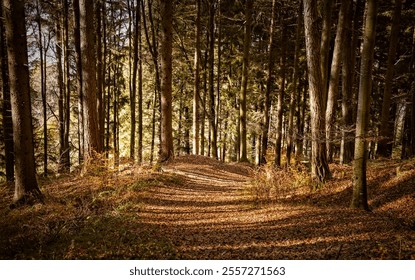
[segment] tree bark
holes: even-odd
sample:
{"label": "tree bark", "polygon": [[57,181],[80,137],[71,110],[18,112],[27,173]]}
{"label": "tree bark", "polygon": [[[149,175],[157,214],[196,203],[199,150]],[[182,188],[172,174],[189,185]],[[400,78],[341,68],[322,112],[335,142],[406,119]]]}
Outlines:
{"label": "tree bark", "polygon": [[172,35],[173,5],[170,0],[160,0],[161,28],[160,53],[161,57],[161,148],[159,161],[163,162],[168,160],[174,156],[173,149],[172,122],[172,39],[173,41]]}
{"label": "tree bark", "polygon": [[214,55],[215,33],[214,29],[215,7],[215,0],[209,0],[209,36],[210,34],[209,41],[209,70],[208,68],[209,76],[209,89],[208,87],[209,95],[209,100],[210,102],[209,109],[210,137],[210,142],[211,154],[213,158],[218,159],[217,150],[217,140],[216,117],[216,108],[215,104],[214,83]]}
{"label": "tree bark", "polygon": [[369,102],[372,86],[372,69],[375,40],[375,33],[377,6],[377,0],[369,0],[366,2],[365,21],[363,37],[364,39],[361,55],[360,75],[356,129],[356,134],[355,149],[353,169],[353,192],[351,204],[351,208],[357,208],[365,210],[369,210],[367,199],[366,165],[367,157],[367,130],[369,114]]}
{"label": "tree bark", "polygon": [[345,17],[349,14],[348,9],[349,11],[350,1],[348,0],[342,0],[341,7],[339,13],[339,18],[338,22],[332,61],[330,73],[329,85],[327,101],[327,105],[325,115],[326,146],[327,152],[327,158],[329,163],[333,161],[333,152],[334,145],[333,140],[334,136],[335,114],[336,106],[338,95],[339,81],[341,66],[341,55],[343,51],[348,51],[344,49],[345,38],[344,34]]}
{"label": "tree bark", "polygon": [[245,8],[245,27],[244,40],[243,57],[242,74],[240,95],[239,99],[240,105],[239,103],[240,134],[240,156],[239,161],[243,162],[248,161],[247,154],[247,110],[246,106],[247,100],[247,88],[249,76],[248,75],[251,38],[252,13],[253,9],[253,0],[247,0]]}
{"label": "tree bark", "polygon": [[[354,134],[353,101],[353,84],[356,76],[354,75],[356,55],[355,55],[357,44],[357,37],[356,30],[358,25],[357,16],[359,13],[360,1],[358,0],[355,5],[354,14],[352,20],[352,6],[349,7],[347,16],[345,15],[345,32],[344,36],[346,39],[344,42],[344,49],[342,53],[342,128],[342,136],[340,152],[340,164],[347,164],[352,161],[354,152]],[[353,38],[350,40],[347,38]]]}
{"label": "tree bark", "polygon": [[91,16],[94,12],[92,1],[84,0],[79,0],[80,14],[80,23],[82,70],[83,105],[84,109],[85,139],[85,147],[86,157],[93,158],[95,157],[95,152],[100,153],[101,149],[98,138],[99,131],[98,130],[97,105],[97,96],[96,65],[95,49],[94,28],[94,22]]}
{"label": "tree bark", "polygon": [[272,13],[270,27],[269,31],[270,37],[268,47],[268,58],[267,77],[265,93],[264,108],[262,125],[261,148],[261,154],[259,164],[265,164],[268,147],[268,135],[270,120],[271,98],[271,93],[273,84],[274,66],[276,45],[275,38],[276,21],[277,7],[276,0],[273,0],[272,5]]}
{"label": "tree bark", "polygon": [[28,198],[32,197],[42,200],[42,195],[37,182],[36,176],[33,140],[33,133],[31,113],[30,86],[29,77],[28,58],[25,19],[24,1],[12,0],[5,0],[2,2],[4,10],[8,58],[9,75],[11,102],[13,125],[13,133],[15,160],[15,190],[13,200],[15,204],[27,203]]}
{"label": "tree bark", "polygon": [[193,132],[193,136],[192,140],[193,148],[193,154],[198,155],[200,147],[199,144],[200,139],[199,128],[199,110],[200,88],[200,63],[201,53],[200,46],[201,26],[200,22],[201,12],[201,0],[197,0],[196,3],[197,16],[196,17],[196,43],[195,47],[194,68],[194,80],[193,103],[193,126],[192,124]]}
{"label": "tree bark", "polygon": [[320,53],[321,59],[320,63],[321,63],[322,88],[323,92],[323,110],[325,111],[326,109],[328,89],[329,60],[330,51],[331,31],[331,26],[332,22],[331,18],[333,4],[334,0],[323,0],[322,15],[321,45]]}
{"label": "tree bark", "polygon": [[9,75],[8,60],[6,39],[5,28],[5,24],[4,19],[5,15],[3,12],[3,6],[1,3],[0,8],[0,15],[2,18],[0,21],[0,51],[2,82],[2,91],[3,95],[2,106],[3,128],[3,132],[5,156],[5,161],[6,181],[10,182],[14,181],[14,164],[15,160],[14,155],[13,127],[11,108],[10,92]]}
{"label": "tree bark", "polygon": [[377,151],[379,155],[385,157],[389,157],[392,155],[393,137],[393,126],[390,121],[390,112],[392,92],[392,83],[394,72],[394,66],[396,58],[396,51],[398,46],[399,40],[400,19],[401,15],[402,5],[402,0],[395,0],[395,8],[392,21],[391,32],[389,40],[390,43],[389,48],[387,66],[387,70],[385,78],[385,82],[383,98],[380,125],[380,138]]}
{"label": "tree bark", "polygon": [[319,182],[323,182],[330,177],[330,172],[327,161],[326,154],[326,148],[324,140],[324,101],[324,96],[321,71],[320,52],[320,36],[317,23],[318,23],[317,19],[316,0],[304,0],[304,18],[306,46],[309,86],[310,102],[312,148],[311,161],[312,175],[315,180]]}
{"label": "tree bark", "polygon": [[287,147],[286,150],[287,165],[291,165],[291,156],[294,143],[294,115],[296,103],[296,97],[298,89],[299,64],[300,46],[301,23],[302,15],[302,5],[301,0],[299,5],[298,12],[296,32],[295,51],[294,56],[293,79],[292,83],[293,85],[292,90],[290,94],[290,103],[288,121]]}

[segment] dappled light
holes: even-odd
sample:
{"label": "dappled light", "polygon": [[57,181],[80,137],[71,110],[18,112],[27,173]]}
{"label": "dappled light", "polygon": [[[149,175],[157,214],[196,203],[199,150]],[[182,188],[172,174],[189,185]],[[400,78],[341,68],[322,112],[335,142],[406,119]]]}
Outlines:
{"label": "dappled light", "polygon": [[[46,205],[37,204],[18,210],[8,210],[11,189],[2,185],[1,213],[6,218],[1,220],[0,258],[112,259],[116,258],[165,259],[415,259],[415,217],[412,210],[415,205],[415,191],[412,186],[415,181],[414,162],[379,161],[372,163],[368,171],[369,177],[374,176],[369,182],[369,202],[373,212],[349,209],[351,167],[332,165],[334,177],[318,190],[305,185],[284,191],[284,196],[269,197],[259,202],[253,191],[254,168],[246,164],[226,164],[206,157],[196,156],[184,156],[163,165],[161,172],[131,168],[119,173],[107,170],[95,175],[75,178],[63,178],[56,182],[43,182],[42,190],[46,197]],[[374,177],[377,172],[389,173],[387,176]]]}

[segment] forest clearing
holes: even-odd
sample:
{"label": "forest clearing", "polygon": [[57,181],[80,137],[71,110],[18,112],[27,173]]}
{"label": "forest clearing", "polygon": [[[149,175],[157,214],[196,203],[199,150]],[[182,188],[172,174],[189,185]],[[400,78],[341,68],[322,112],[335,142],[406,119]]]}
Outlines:
{"label": "forest clearing", "polygon": [[[28,205],[18,209],[9,209],[13,189],[1,186],[0,259],[346,259],[415,259],[415,173],[415,161],[401,161],[381,160],[370,162],[368,172],[368,183],[370,212],[349,208],[352,192],[350,166],[331,165],[334,175],[322,188],[314,189],[307,185],[307,177],[299,171],[278,171],[276,180],[280,180],[285,172],[285,182],[281,181],[266,195],[266,185],[256,184],[266,172],[255,171],[255,167],[245,164],[227,164],[203,156],[182,156],[154,171],[150,168],[127,166],[120,172],[98,170],[85,176],[69,176],[41,181],[41,189],[45,197],[45,204]],[[290,183],[290,187],[283,188],[284,183]]]}

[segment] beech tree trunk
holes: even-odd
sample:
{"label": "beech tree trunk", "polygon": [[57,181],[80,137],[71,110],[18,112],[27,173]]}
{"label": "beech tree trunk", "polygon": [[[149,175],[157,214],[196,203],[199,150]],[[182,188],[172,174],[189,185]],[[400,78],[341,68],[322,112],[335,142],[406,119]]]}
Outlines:
{"label": "beech tree trunk", "polygon": [[11,105],[13,120],[13,132],[15,163],[15,190],[13,200],[15,204],[25,203],[30,196],[42,200],[42,195],[37,182],[36,176],[33,140],[33,133],[31,113],[30,86],[29,77],[28,58],[25,19],[25,10],[24,5],[25,1],[13,0],[3,0],[3,10],[5,18],[6,36],[7,44]]}
{"label": "beech tree trunk", "polygon": [[326,154],[326,148],[324,140],[324,110],[325,112],[323,85],[322,81],[320,55],[320,33],[318,29],[317,12],[317,0],[304,0],[304,18],[306,45],[309,87],[310,100],[312,148],[311,159],[312,177],[319,182],[323,182],[330,177],[330,172],[327,161]]}
{"label": "beech tree trunk", "polygon": [[377,0],[369,0],[366,2],[365,21],[363,35],[364,40],[361,55],[360,75],[358,103],[356,126],[356,134],[353,171],[353,194],[351,203],[351,207],[367,210],[369,209],[367,199],[366,165],[367,157],[367,130],[369,114],[369,103],[372,86],[372,69],[375,40],[375,33],[377,6]]}
{"label": "beech tree trunk", "polygon": [[174,156],[173,149],[172,122],[172,44],[173,36],[172,32],[173,28],[172,24],[173,16],[173,3],[169,0],[160,0],[161,28],[160,53],[161,57],[161,148],[159,161],[162,162],[166,161]]}

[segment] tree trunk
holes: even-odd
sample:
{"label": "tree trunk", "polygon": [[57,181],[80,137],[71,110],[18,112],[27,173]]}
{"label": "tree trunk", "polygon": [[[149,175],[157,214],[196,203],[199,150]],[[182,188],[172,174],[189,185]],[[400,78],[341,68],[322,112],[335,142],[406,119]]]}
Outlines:
{"label": "tree trunk", "polygon": [[172,38],[173,3],[169,0],[160,0],[161,28],[160,53],[161,57],[161,148],[159,161],[163,162],[168,160],[174,156],[173,149],[172,122],[172,42],[173,38]]}
{"label": "tree trunk", "polygon": [[270,120],[271,98],[271,94],[273,82],[273,78],[275,55],[275,51],[276,47],[275,36],[277,7],[276,0],[273,0],[272,5],[272,14],[270,27],[269,31],[270,37],[268,47],[268,58],[267,77],[265,93],[264,108],[262,125],[261,148],[261,156],[258,164],[265,164],[268,147],[268,135]]}
{"label": "tree trunk", "polygon": [[241,87],[239,100],[240,106],[239,104],[240,134],[240,156],[239,161],[243,162],[248,161],[247,154],[247,110],[246,106],[247,100],[246,101],[248,79],[249,79],[248,73],[249,65],[249,55],[251,43],[251,32],[252,18],[253,4],[253,0],[247,0],[245,8],[245,29],[244,38],[243,59],[242,72]]}
{"label": "tree trunk", "polygon": [[[282,148],[283,134],[283,105],[284,99],[285,91],[286,59],[286,44],[283,43],[281,52],[280,73],[279,72],[280,78],[280,87],[279,89],[276,110],[277,110],[276,131],[275,157],[274,163],[276,167],[281,167]],[[282,27],[281,42],[285,42],[286,38],[285,24],[283,19],[282,22]]]}
{"label": "tree trunk", "polygon": [[356,134],[355,149],[353,169],[353,194],[351,203],[351,207],[368,210],[367,194],[366,175],[367,147],[367,141],[366,137],[367,131],[369,112],[369,102],[372,84],[372,71],[373,57],[375,42],[375,33],[377,6],[377,0],[369,0],[366,2],[365,21],[363,37],[364,38],[361,56],[360,76],[358,102],[358,107],[356,125]]}
{"label": "tree trunk", "polygon": [[393,139],[393,122],[390,122],[390,112],[392,92],[392,83],[394,72],[394,66],[396,58],[396,51],[398,46],[399,40],[400,19],[401,15],[402,5],[402,0],[395,0],[395,8],[392,21],[391,32],[389,40],[389,48],[387,66],[387,70],[385,78],[385,82],[383,98],[381,115],[380,132],[380,139],[377,150],[379,155],[386,157],[390,157],[392,153]]}
{"label": "tree trunk", "polygon": [[193,103],[193,127],[192,125],[193,131],[193,154],[198,155],[200,147],[199,144],[200,137],[199,130],[199,110],[200,88],[200,61],[201,55],[200,46],[201,26],[200,22],[201,12],[201,0],[197,0],[196,5],[197,14],[196,19],[196,41],[194,63],[194,80]]}
{"label": "tree trunk", "polygon": [[322,15],[321,45],[320,53],[321,59],[320,63],[321,63],[322,88],[323,94],[323,110],[325,113],[326,107],[328,90],[327,92],[328,85],[329,63],[330,46],[331,36],[331,18],[333,4],[334,0],[323,0]]}
{"label": "tree trunk", "polygon": [[310,102],[312,147],[311,162],[312,174],[313,178],[319,182],[323,182],[331,176],[326,157],[326,147],[324,141],[324,96],[321,71],[319,34],[317,17],[316,0],[304,0],[304,18],[306,46],[309,86]]}
{"label": "tree trunk", "polygon": [[294,60],[293,79],[292,83],[293,85],[292,90],[290,96],[290,103],[288,121],[288,134],[286,154],[287,161],[287,165],[291,165],[291,155],[293,147],[294,141],[294,117],[296,98],[297,92],[299,87],[298,86],[299,65],[300,45],[301,24],[302,14],[302,3],[300,3],[298,10],[295,47]]}
{"label": "tree trunk", "polygon": [[70,145],[69,141],[70,119],[70,106],[71,86],[70,73],[69,42],[70,38],[69,33],[69,5],[68,0],[64,0],[64,53],[65,75],[65,85],[66,87],[64,93],[64,123],[65,121],[64,130],[64,148],[63,161],[65,170],[68,171],[70,170]]}
{"label": "tree trunk", "polygon": [[0,21],[0,49],[2,88],[3,97],[2,104],[3,130],[4,145],[5,155],[5,161],[6,181],[11,183],[14,179],[14,154],[13,131],[13,126],[11,108],[10,91],[9,76],[8,61],[5,28],[4,20],[3,5],[0,5],[0,15],[2,18]]}
{"label": "tree trunk", "polygon": [[[357,19],[357,14],[359,14],[359,8],[360,4],[358,0],[355,7],[353,18],[357,21],[352,20],[352,7],[350,6],[345,17],[345,23],[344,36],[347,40],[344,40],[344,49],[342,53],[342,108],[342,136],[340,154],[340,164],[347,164],[351,162],[353,158],[354,148],[354,139],[353,102],[349,102],[353,99],[353,89],[356,51],[357,43],[357,35],[354,33],[358,24]],[[350,40],[347,38],[353,38]]]}
{"label": "tree trunk", "polygon": [[13,132],[15,163],[15,191],[13,199],[15,204],[26,203],[28,198],[33,197],[42,200],[42,195],[37,183],[35,165],[31,111],[30,89],[28,59],[25,19],[24,1],[8,0],[2,1],[5,20],[6,35],[8,56],[9,78],[10,86],[11,106],[13,118]]}
{"label": "tree trunk", "polygon": [[217,152],[217,141],[216,118],[216,108],[215,104],[214,83],[214,53],[215,35],[214,28],[215,8],[215,4],[216,0],[210,0],[209,13],[209,36],[210,34],[209,43],[209,89],[208,87],[209,93],[209,99],[210,103],[209,107],[209,111],[210,135],[211,135],[210,140],[212,155],[215,159],[218,159]]}
{"label": "tree trunk", "polygon": [[101,0],[97,0],[95,5],[96,35],[96,42],[97,70],[97,108],[98,120],[99,142],[100,150],[102,151],[104,150],[105,120],[105,113],[104,109],[105,105],[104,100],[104,78],[105,68],[103,68],[102,38],[102,5],[105,5],[105,2]]}
{"label": "tree trunk", "polygon": [[85,136],[85,148],[86,156],[90,158],[94,158],[96,152],[101,152],[101,149],[98,138],[97,98],[96,87],[97,89],[96,72],[95,41],[94,36],[94,18],[90,16],[94,14],[93,1],[83,0],[79,0],[80,14],[80,23],[82,70],[83,105],[84,109],[84,120],[85,128],[84,132]]}
{"label": "tree trunk", "polygon": [[138,40],[138,55],[139,62],[138,67],[138,145],[137,149],[138,155],[138,163],[141,164],[143,160],[143,109],[142,105],[143,101],[143,69],[142,65],[143,60],[142,49],[142,38],[141,40],[142,32],[141,17],[140,8],[140,4],[141,0],[137,0],[136,15],[136,32]]}
{"label": "tree trunk", "polygon": [[348,0],[342,0],[341,7],[339,13],[339,18],[338,22],[332,61],[330,73],[329,86],[327,102],[327,106],[325,114],[326,122],[325,121],[326,140],[327,156],[328,162],[333,162],[333,154],[334,142],[333,144],[334,133],[335,113],[338,94],[339,81],[341,66],[341,54],[346,51],[348,51],[344,49],[345,38],[344,34],[345,28],[344,29],[346,15],[349,15],[348,9],[349,11],[350,1]]}
{"label": "tree trunk", "polygon": [[36,20],[38,27],[38,43],[40,63],[40,73],[41,93],[42,105],[43,127],[43,176],[45,177],[47,176],[48,162],[48,154],[47,149],[48,145],[47,128],[47,113],[46,94],[45,69],[46,67],[44,57],[44,52],[43,39],[41,11],[39,0],[36,0]]}

